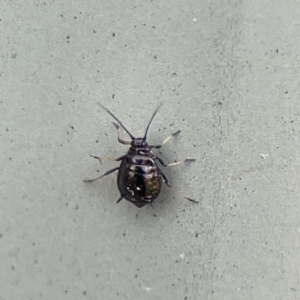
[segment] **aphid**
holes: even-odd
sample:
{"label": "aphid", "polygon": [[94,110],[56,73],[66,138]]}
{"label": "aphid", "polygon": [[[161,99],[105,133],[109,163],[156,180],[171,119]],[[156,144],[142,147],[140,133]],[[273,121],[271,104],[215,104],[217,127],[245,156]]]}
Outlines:
{"label": "aphid", "polygon": [[[147,126],[143,137],[135,138],[116,116],[109,110],[100,103],[98,104],[111,115],[118,123],[113,123],[117,130],[118,134],[118,141],[125,145],[130,145],[128,153],[116,159],[112,159],[115,161],[121,161],[120,166],[113,168],[97,178],[84,180],[86,182],[92,182],[110,174],[118,170],[117,183],[120,194],[120,198],[116,201],[118,203],[124,198],[138,207],[142,207],[145,205],[150,203],[154,208],[154,201],[158,196],[161,190],[162,182],[163,182],[187,200],[198,203],[198,201],[185,196],[178,190],[172,187],[171,186],[168,179],[158,166],[157,161],[164,167],[173,166],[182,163],[195,161],[195,159],[188,158],[183,160],[167,164],[159,157],[154,154],[151,150],[160,148],[173,137],[179,135],[180,129],[165,139],[161,145],[149,145],[147,142],[147,134],[152,121],[161,105],[155,110]],[[126,141],[120,138],[120,125],[130,137],[132,141]],[[94,158],[102,161],[100,157],[91,155]]]}

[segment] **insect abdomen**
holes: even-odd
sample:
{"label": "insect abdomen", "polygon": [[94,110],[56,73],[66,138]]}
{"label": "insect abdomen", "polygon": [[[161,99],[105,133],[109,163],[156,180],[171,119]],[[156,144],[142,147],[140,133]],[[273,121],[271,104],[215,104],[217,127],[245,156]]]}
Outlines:
{"label": "insect abdomen", "polygon": [[121,163],[118,175],[118,187],[122,196],[124,194],[124,198],[135,204],[136,206],[141,207],[151,202],[159,195],[161,188],[162,183],[162,179],[160,171],[155,162],[150,156],[146,155],[141,155],[137,154],[135,155],[131,155],[124,158]]}

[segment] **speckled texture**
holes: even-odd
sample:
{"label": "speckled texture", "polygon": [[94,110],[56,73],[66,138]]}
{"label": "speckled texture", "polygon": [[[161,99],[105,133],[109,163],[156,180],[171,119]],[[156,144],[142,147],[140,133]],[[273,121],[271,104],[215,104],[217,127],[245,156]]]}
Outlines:
{"label": "speckled texture", "polygon": [[[3,1],[1,5],[1,65],[0,132],[2,171],[0,175],[0,300],[106,299],[245,300],[288,300],[299,299],[300,233],[299,77],[300,11],[297,1],[181,1],[75,1]],[[116,173],[90,185],[81,180],[99,174],[117,164],[105,160],[102,165],[87,154],[116,157],[125,153],[126,147],[117,143],[117,135],[110,116],[96,104],[100,102],[110,108],[135,135],[142,134],[152,112],[162,100],[164,103],[149,132],[149,142],[159,143],[172,132],[181,128],[182,134],[164,147],[162,157],[167,162],[188,157],[197,158],[196,163],[171,167],[166,172],[172,184],[187,195],[200,201],[199,205],[188,202],[164,187],[154,210],[149,206],[139,209],[127,201],[115,204],[118,196]]]}

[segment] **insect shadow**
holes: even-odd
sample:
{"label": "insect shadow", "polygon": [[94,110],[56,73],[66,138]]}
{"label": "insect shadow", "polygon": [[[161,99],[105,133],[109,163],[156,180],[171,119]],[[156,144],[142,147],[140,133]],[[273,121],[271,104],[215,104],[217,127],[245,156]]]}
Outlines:
{"label": "insect shadow", "polygon": [[[147,141],[147,134],[152,121],[162,104],[160,104],[154,112],[146,128],[144,136],[138,138],[134,137],[118,118],[108,109],[98,102],[101,107],[113,117],[117,123],[113,123],[117,130],[118,136],[118,142],[125,145],[131,145],[126,155],[111,160],[121,162],[119,166],[109,170],[100,176],[93,179],[85,179],[84,182],[92,182],[102,178],[118,170],[117,183],[120,192],[120,196],[116,203],[118,203],[124,198],[140,208],[150,203],[154,208],[154,201],[160,193],[162,184],[163,182],[170,188],[187,200],[195,203],[199,202],[184,195],[181,191],[171,186],[166,176],[158,166],[157,161],[164,167],[175,166],[187,162],[194,162],[196,159],[187,158],[183,160],[167,164],[159,157],[152,152],[152,149],[159,149],[173,137],[177,136],[181,132],[179,130],[169,136],[159,145],[149,145]],[[120,138],[120,125],[131,138],[131,141],[126,141]],[[101,157],[92,155],[90,156],[102,162]]]}

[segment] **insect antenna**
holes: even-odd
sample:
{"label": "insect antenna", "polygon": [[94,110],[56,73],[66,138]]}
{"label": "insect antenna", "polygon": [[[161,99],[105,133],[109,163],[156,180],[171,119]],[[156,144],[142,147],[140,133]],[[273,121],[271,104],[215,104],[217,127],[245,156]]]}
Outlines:
{"label": "insect antenna", "polygon": [[[121,126],[126,132],[130,137],[132,140],[136,138],[129,132],[129,131],[116,116],[108,109],[100,103],[98,103],[101,107],[113,117]],[[153,120],[154,115],[152,118]]]}
{"label": "insect antenna", "polygon": [[144,137],[143,138],[144,141],[146,141],[148,130],[151,124],[151,123],[153,120],[157,112],[162,105],[162,102],[156,109],[153,114],[147,126]]}

